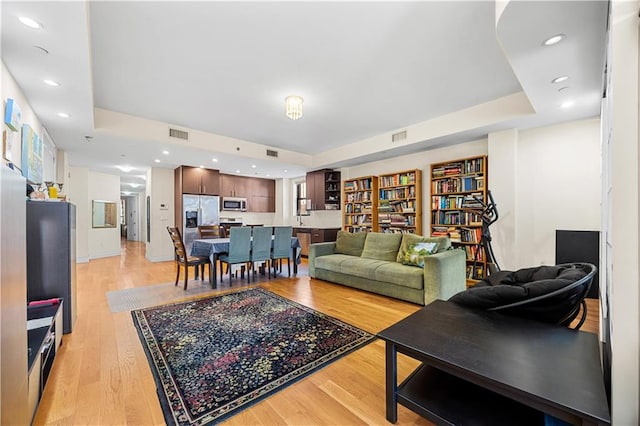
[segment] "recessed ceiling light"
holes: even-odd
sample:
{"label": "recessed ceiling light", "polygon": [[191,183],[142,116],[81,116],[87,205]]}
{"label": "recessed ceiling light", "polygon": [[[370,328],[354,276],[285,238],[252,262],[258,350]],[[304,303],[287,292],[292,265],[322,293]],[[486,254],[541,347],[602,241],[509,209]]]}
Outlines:
{"label": "recessed ceiling light", "polygon": [[240,173],[241,171],[240,170],[236,170],[236,173]]}
{"label": "recessed ceiling light", "polygon": [[255,164],[250,166],[253,168],[256,168],[256,165]]}
{"label": "recessed ceiling light", "polygon": [[49,54],[49,52],[46,48],[39,46],[35,46],[31,46],[36,49],[41,53],[45,54]]}
{"label": "recessed ceiling light", "polygon": [[569,79],[569,77],[567,76],[561,76],[556,78],[551,81],[553,83],[558,83],[563,82]]}
{"label": "recessed ceiling light", "polygon": [[119,165],[121,166],[115,166],[118,168],[123,172],[127,173],[134,169],[133,168],[129,166],[123,165]]}
{"label": "recessed ceiling light", "polygon": [[558,92],[561,92],[566,90],[570,88],[567,86],[565,86],[560,88],[559,87]]}
{"label": "recessed ceiling light", "polygon": [[563,40],[566,36],[563,34],[557,34],[545,40],[543,43],[544,46],[551,46],[556,44]]}
{"label": "recessed ceiling light", "polygon": [[199,168],[204,168],[204,165],[199,165]]}
{"label": "recessed ceiling light", "polygon": [[138,183],[129,183],[130,186],[134,188],[136,188],[140,186],[140,184]]}
{"label": "recessed ceiling light", "polygon": [[158,159],[154,159],[155,164],[156,163],[160,163],[160,160]]}
{"label": "recessed ceiling light", "polygon": [[287,173],[289,171],[285,169],[285,170],[282,171],[285,173]]}
{"label": "recessed ceiling light", "polygon": [[43,28],[43,25],[31,18],[22,16],[18,18],[24,25],[34,29],[39,29]]}
{"label": "recessed ceiling light", "polygon": [[574,101],[570,100],[563,102],[561,105],[562,108],[568,108],[572,107],[575,103]]}
{"label": "recessed ceiling light", "polygon": [[50,86],[57,87],[61,84],[53,80],[47,79],[43,80],[44,83]]}
{"label": "recessed ceiling light", "polygon": [[218,159],[217,158],[213,158],[212,161],[214,162],[218,162]]}
{"label": "recessed ceiling light", "polygon": [[164,150],[161,152],[165,155],[169,155],[169,151],[168,150]]}
{"label": "recessed ceiling light", "polygon": [[131,192],[127,191],[123,191],[122,194],[125,195],[131,195]]}
{"label": "recessed ceiling light", "polygon": [[266,174],[267,177],[271,176],[269,175],[271,174]]}
{"label": "recessed ceiling light", "polygon": [[69,114],[63,112],[59,112],[57,115],[60,117],[64,118],[68,118],[70,117]]}

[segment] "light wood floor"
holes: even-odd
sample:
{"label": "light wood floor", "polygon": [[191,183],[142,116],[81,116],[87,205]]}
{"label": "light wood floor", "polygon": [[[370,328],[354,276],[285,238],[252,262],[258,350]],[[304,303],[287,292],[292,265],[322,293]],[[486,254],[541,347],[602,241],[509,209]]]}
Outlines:
{"label": "light wood floor", "polygon": [[[153,378],[129,312],[110,313],[106,299],[106,291],[171,282],[176,278],[174,262],[151,263],[144,258],[144,243],[125,242],[121,256],[94,260],[85,264],[78,264],[78,316],[73,333],[65,335],[33,424],[86,425],[145,425],[164,424]],[[386,425],[384,391],[384,343],[376,341],[350,354],[229,419],[225,425],[272,425],[277,424],[300,425]],[[311,279],[301,272],[297,278],[285,278],[260,282],[259,286],[357,326],[375,334],[419,309],[419,306],[325,282]],[[426,420],[399,405],[398,424],[431,425]],[[398,369],[399,380],[405,378],[419,363],[400,354]],[[595,332],[598,326],[596,305],[592,304],[588,321],[581,329]],[[213,292],[229,291],[228,284]],[[234,283],[233,288],[247,285]]]}

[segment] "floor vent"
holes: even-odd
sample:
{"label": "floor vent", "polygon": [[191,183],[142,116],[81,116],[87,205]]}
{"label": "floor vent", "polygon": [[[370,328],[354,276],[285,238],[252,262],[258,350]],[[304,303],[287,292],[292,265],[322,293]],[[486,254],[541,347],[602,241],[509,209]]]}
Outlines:
{"label": "floor vent", "polygon": [[171,128],[169,128],[169,136],[172,137],[187,140],[189,135],[187,131],[180,130]]}
{"label": "floor vent", "polygon": [[404,131],[393,134],[392,135],[392,142],[395,142],[406,139],[407,137],[407,132],[406,130]]}
{"label": "floor vent", "polygon": [[266,155],[272,157],[278,157],[278,151],[272,150],[267,149],[266,151]]}

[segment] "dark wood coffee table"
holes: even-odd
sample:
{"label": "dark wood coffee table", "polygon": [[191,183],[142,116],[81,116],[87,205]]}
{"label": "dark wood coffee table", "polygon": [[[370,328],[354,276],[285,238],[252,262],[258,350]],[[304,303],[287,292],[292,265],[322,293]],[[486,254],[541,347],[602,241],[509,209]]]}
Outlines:
{"label": "dark wood coffee table", "polygon": [[[495,312],[471,309],[444,301],[436,301],[378,334],[386,343],[386,419],[394,424],[397,420],[397,402],[428,419],[439,424],[509,425],[518,424],[543,424],[545,413],[573,424],[610,424],[610,417],[600,365],[598,339],[595,334],[577,331],[563,327],[508,316]],[[401,385],[397,385],[397,352],[424,362]]]}

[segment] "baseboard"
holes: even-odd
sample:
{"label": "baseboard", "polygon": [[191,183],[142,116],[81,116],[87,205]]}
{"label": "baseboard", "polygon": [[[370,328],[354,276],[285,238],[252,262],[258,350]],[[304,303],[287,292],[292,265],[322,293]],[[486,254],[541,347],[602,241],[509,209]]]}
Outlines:
{"label": "baseboard", "polygon": [[157,257],[145,256],[147,260],[151,261],[152,262],[160,262],[171,261],[175,260],[174,256],[164,257]]}
{"label": "baseboard", "polygon": [[76,263],[89,263],[89,258],[87,257],[77,257],[76,259]]}
{"label": "baseboard", "polygon": [[116,252],[111,252],[103,253],[98,255],[90,256],[89,260],[102,258],[109,257],[119,256],[121,255],[121,251],[119,250]]}

